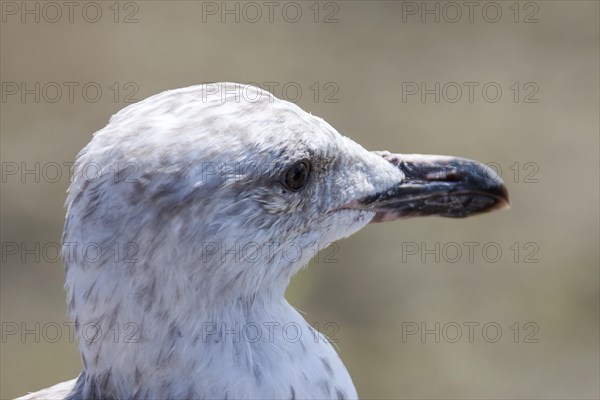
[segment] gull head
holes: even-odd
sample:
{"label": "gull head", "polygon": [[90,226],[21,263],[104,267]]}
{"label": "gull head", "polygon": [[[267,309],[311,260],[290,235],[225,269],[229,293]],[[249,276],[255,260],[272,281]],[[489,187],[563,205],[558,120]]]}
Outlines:
{"label": "gull head", "polygon": [[[462,218],[508,205],[507,191],[499,177],[482,163],[454,157],[410,155],[368,151],[317,117],[256,87],[230,83],[203,85],[163,92],[119,111],[78,155],[74,178],[69,189],[63,244],[70,315],[77,322],[85,368],[115,372],[119,364],[141,375],[149,357],[161,357],[151,344],[169,342],[196,332],[201,317],[267,308],[281,299],[292,275],[331,242],[347,237],[372,222],[389,221],[405,217],[433,215]],[[93,323],[106,331],[119,320],[122,326],[132,321],[139,338],[135,352],[119,341],[90,340],[90,334],[99,330],[80,328]],[[173,354],[186,352],[186,346],[174,346]]]}

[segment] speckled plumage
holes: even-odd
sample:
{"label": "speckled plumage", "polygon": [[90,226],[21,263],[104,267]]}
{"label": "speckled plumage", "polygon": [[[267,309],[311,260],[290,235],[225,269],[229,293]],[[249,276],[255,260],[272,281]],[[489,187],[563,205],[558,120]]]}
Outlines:
{"label": "speckled plumage", "polygon": [[[255,87],[236,84],[214,84],[167,91],[119,111],[79,154],[77,167],[68,193],[63,254],[65,259],[69,314],[76,323],[84,369],[68,399],[153,399],[250,398],[255,399],[354,398],[358,396],[347,370],[327,339],[313,330],[283,296],[292,275],[307,263],[316,251],[361,229],[376,216],[376,210],[347,206],[360,199],[388,191],[406,178],[388,153],[370,152],[339,133],[326,122]],[[311,160],[311,171],[304,189],[292,192],[281,183],[281,175],[289,165],[301,160]]]}

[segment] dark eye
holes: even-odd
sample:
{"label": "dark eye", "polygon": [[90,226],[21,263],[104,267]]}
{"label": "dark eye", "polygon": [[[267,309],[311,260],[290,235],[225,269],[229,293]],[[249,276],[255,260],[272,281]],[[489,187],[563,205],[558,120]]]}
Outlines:
{"label": "dark eye", "polygon": [[282,181],[283,185],[290,190],[295,191],[302,189],[306,184],[310,170],[310,164],[308,160],[303,160],[298,162],[297,162],[288,168],[284,173]]}

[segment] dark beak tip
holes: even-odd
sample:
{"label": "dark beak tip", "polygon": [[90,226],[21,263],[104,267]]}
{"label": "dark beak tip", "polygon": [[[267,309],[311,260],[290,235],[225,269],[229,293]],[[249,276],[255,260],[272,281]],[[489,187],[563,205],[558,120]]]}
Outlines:
{"label": "dark beak tip", "polygon": [[488,190],[485,190],[488,194],[494,197],[497,201],[497,208],[493,208],[498,210],[508,208],[510,208],[510,197],[508,189],[502,179],[496,176],[491,184],[483,186],[488,186]]}
{"label": "dark beak tip", "polygon": [[480,206],[475,208],[460,217],[465,217],[497,211],[510,209],[510,198],[508,189],[502,180],[497,176],[491,184],[489,182],[485,183],[480,180],[478,185],[476,184],[472,189],[472,194],[473,198],[488,198],[486,202],[490,203],[486,206],[482,203]]}
{"label": "dark beak tip", "polygon": [[510,210],[511,206],[509,201],[508,198],[495,197],[495,203],[487,209],[483,209],[480,213],[486,213],[494,211],[509,210]]}
{"label": "dark beak tip", "polygon": [[510,208],[510,198],[509,193],[507,188],[503,183],[501,186],[501,193],[502,193],[500,197],[504,202],[506,207]]}
{"label": "dark beak tip", "polygon": [[507,187],[502,183],[501,183],[498,189],[498,193],[496,196],[497,202],[496,207],[491,210],[502,210],[507,209],[507,210],[511,208],[510,199],[509,193]]}

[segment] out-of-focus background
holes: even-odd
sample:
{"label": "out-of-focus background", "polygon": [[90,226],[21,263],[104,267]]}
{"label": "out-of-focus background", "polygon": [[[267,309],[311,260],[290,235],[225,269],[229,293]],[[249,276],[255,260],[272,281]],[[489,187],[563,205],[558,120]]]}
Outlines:
{"label": "out-of-focus background", "polygon": [[426,218],[369,226],[322,256],[296,277],[287,292],[290,302],[306,313],[307,321],[332,336],[362,398],[599,398],[599,3],[594,1],[480,2],[393,2],[389,1],[267,2],[134,1],[130,2],[1,2],[1,232],[2,236],[0,398],[5,399],[75,377],[81,367],[76,342],[70,339],[63,286],[63,264],[57,257],[64,215],[63,204],[69,181],[69,163],[111,115],[128,104],[164,90],[215,81],[253,82],[329,121],[335,128],[372,150],[460,155],[486,162],[501,174],[511,193],[512,209],[465,220]]}

